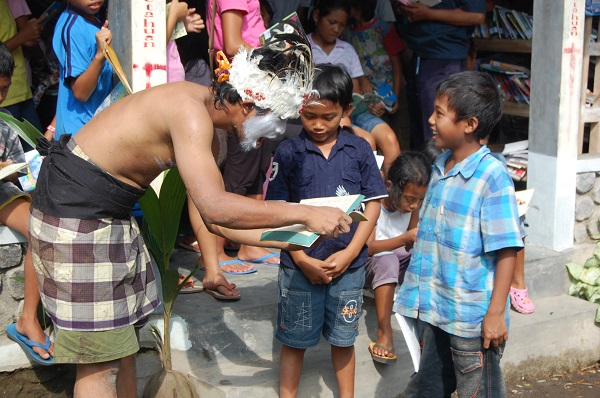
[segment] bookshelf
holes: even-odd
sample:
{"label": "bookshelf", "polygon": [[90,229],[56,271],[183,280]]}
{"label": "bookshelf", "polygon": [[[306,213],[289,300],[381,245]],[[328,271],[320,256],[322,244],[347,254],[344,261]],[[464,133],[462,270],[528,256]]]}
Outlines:
{"label": "bookshelf", "polygon": [[[532,40],[526,40],[490,38],[474,38],[474,44],[477,52],[496,53],[508,53],[531,54],[532,50]],[[529,105],[512,102],[504,102],[504,107],[503,111],[505,115],[524,117],[529,117]]]}

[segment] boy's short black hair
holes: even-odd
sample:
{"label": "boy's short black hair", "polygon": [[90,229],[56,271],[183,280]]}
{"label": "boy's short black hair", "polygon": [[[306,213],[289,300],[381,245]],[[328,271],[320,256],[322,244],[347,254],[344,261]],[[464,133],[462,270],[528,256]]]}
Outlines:
{"label": "boy's short black hair", "polygon": [[345,110],[352,102],[352,80],[346,69],[341,66],[329,64],[319,64],[315,66],[315,73],[312,88],[319,93],[319,99],[331,101],[333,103],[337,103]]}
{"label": "boy's short black hair", "polygon": [[4,43],[0,41],[0,76],[8,77],[12,77],[15,68],[14,59],[11,53],[8,49],[4,44]]}
{"label": "boy's short black hair", "polygon": [[436,97],[446,97],[447,99],[449,108],[456,113],[456,121],[464,120],[472,117],[477,118],[479,123],[477,128],[473,133],[474,137],[480,139],[487,137],[498,122],[502,116],[503,103],[501,94],[494,78],[487,73],[471,71],[467,71],[454,74],[446,78],[437,86],[436,93]]}

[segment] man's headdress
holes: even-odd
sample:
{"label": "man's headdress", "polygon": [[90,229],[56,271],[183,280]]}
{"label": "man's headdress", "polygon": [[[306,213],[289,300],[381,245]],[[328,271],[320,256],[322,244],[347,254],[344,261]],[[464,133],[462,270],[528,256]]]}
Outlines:
{"label": "man's headdress", "polygon": [[282,119],[297,118],[304,102],[312,93],[312,84],[314,69],[311,47],[299,22],[292,20],[284,20],[261,36],[262,46],[254,49],[249,52],[242,48],[234,57],[230,65],[225,58],[217,56],[219,68],[215,70],[219,82],[226,81],[234,87],[243,100],[252,99],[258,107],[270,110]]}

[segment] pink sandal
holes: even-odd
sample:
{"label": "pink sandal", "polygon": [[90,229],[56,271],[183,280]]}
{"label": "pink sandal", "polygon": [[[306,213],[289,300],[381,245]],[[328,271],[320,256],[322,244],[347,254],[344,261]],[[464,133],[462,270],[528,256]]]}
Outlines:
{"label": "pink sandal", "polygon": [[534,312],[535,306],[528,296],[528,289],[517,289],[511,287],[509,292],[510,296],[510,301],[513,308],[517,311],[524,314],[530,314]]}

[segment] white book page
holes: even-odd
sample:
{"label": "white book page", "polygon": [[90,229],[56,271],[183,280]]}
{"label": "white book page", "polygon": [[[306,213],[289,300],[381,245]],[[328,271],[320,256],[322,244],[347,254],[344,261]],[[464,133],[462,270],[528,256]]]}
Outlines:
{"label": "white book page", "polygon": [[413,318],[406,317],[397,313],[396,312],[395,316],[399,324],[409,351],[413,364],[415,372],[418,372],[421,358],[421,349],[417,335],[417,320]]}

